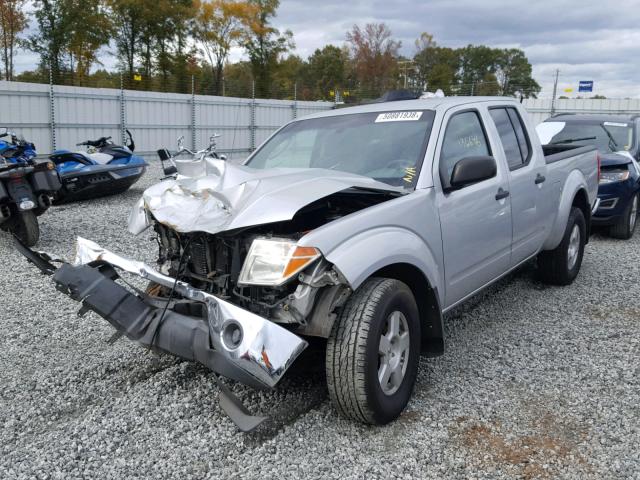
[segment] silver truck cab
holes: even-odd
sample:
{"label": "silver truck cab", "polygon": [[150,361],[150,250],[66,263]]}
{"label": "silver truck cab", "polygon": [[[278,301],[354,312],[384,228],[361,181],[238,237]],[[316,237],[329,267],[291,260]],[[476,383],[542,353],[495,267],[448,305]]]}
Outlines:
{"label": "silver truck cab", "polygon": [[[161,247],[156,268],[114,254],[87,240],[79,239],[76,262],[56,269],[45,256],[19,246],[24,255],[52,276],[59,289],[108,320],[119,331],[142,344],[203,363],[220,374],[256,387],[273,388],[312,337],[326,338],[326,369],[330,396],[338,411],[350,418],[372,424],[384,424],[399,416],[411,396],[421,353],[430,356],[444,354],[443,313],[535,256],[540,277],[551,284],[570,284],[577,276],[588,237],[591,213],[597,199],[598,163],[595,148],[557,145],[543,149],[522,106],[511,98],[456,97],[379,103],[327,112],[291,122],[277,131],[240,166],[215,158],[204,157],[175,162],[179,174],[148,189],[132,211],[128,228],[135,235],[152,228]],[[249,431],[262,421],[251,415],[221,386],[225,409],[241,428]],[[118,269],[136,274],[151,281],[146,293],[133,292],[115,283]]]}

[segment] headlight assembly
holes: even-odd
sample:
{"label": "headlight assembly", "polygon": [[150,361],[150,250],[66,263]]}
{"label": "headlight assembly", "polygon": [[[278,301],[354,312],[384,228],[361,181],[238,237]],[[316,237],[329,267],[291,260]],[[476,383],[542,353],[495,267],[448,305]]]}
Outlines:
{"label": "headlight assembly", "polygon": [[313,247],[302,247],[291,241],[282,239],[272,239],[258,238],[253,241],[243,265],[239,278],[238,283],[244,285],[278,286],[284,283],[321,256],[320,251]]}
{"label": "headlight assembly", "polygon": [[606,184],[610,183],[623,181],[628,179],[630,174],[628,170],[601,170],[599,184]]}

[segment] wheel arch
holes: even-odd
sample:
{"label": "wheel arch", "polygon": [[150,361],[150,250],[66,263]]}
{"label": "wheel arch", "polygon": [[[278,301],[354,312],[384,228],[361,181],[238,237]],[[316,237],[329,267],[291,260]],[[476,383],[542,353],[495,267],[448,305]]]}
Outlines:
{"label": "wheel arch", "polygon": [[569,176],[565,184],[561,189],[561,195],[558,202],[557,209],[558,212],[551,228],[550,233],[541,250],[546,251],[555,249],[561,242],[565,231],[571,208],[576,207],[580,209],[584,216],[587,229],[587,233],[585,241],[587,243],[590,232],[591,212],[585,180],[578,170],[574,170]]}
{"label": "wheel arch", "polygon": [[395,263],[383,267],[379,269],[370,276],[375,277],[382,277],[395,279],[404,283],[410,288],[417,303],[421,324],[421,348],[423,353],[428,356],[438,356],[444,354],[444,331],[441,311],[437,288],[432,287],[424,273],[416,266],[406,263]]}
{"label": "wheel arch", "polygon": [[589,204],[587,191],[583,188],[578,189],[573,198],[571,206],[579,208],[582,212],[585,219],[586,227],[586,233],[585,244],[588,243],[591,231],[591,209]]}

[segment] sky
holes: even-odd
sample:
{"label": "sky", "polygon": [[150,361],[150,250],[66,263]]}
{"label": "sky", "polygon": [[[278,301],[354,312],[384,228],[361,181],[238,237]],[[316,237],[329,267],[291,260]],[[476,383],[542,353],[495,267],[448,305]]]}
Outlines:
{"label": "sky", "polygon": [[[501,48],[512,47],[523,49],[533,67],[533,76],[543,88],[541,96],[551,96],[556,68],[560,70],[558,94],[577,96],[578,81],[583,80],[594,80],[594,93],[613,98],[640,97],[640,15],[640,0],[510,0],[426,0],[374,1],[352,0],[282,0],[273,24],[281,30],[290,29],[294,34],[297,54],[306,58],[317,48],[327,44],[344,45],[346,32],[356,23],[362,25],[369,22],[385,22],[390,28],[395,38],[402,41],[402,52],[406,57],[415,54],[415,39],[424,31],[431,33],[438,44],[452,48],[478,43]],[[33,68],[37,58],[22,51],[16,61],[18,71]],[[115,58],[106,54],[101,57],[104,64],[108,67],[115,65]],[[235,50],[230,58],[234,61],[242,58],[242,52]],[[565,88],[573,88],[574,92],[564,93]]]}

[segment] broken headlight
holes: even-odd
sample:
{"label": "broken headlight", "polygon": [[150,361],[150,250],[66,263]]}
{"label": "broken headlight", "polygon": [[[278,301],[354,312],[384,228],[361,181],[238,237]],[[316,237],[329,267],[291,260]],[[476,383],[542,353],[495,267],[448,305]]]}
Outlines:
{"label": "broken headlight", "polygon": [[279,286],[288,280],[320,257],[320,252],[316,248],[299,246],[294,242],[284,239],[272,239],[258,238],[253,241],[243,265],[239,278],[238,283],[246,285]]}

